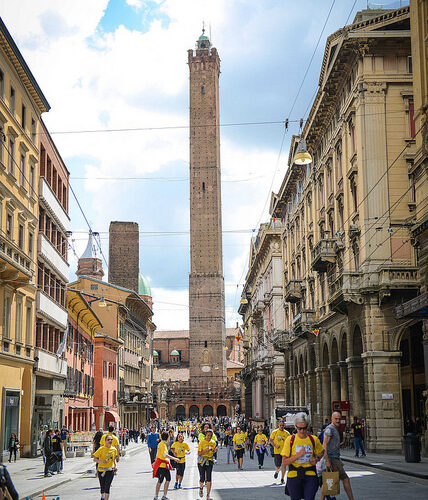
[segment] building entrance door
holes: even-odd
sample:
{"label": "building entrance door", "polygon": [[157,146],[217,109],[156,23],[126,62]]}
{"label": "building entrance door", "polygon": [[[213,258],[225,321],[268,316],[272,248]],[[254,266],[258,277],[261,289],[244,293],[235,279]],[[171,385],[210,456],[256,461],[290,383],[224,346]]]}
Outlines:
{"label": "building entrance door", "polygon": [[11,433],[15,433],[19,438],[19,421],[20,399],[20,391],[7,389],[5,387],[3,394],[3,434],[2,438],[3,452],[7,451],[9,440]]}

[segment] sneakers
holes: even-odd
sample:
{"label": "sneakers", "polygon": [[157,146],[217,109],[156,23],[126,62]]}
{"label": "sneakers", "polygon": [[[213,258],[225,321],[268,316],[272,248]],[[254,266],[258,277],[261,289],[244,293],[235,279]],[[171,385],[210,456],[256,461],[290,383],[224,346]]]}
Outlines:
{"label": "sneakers", "polygon": [[45,477],[52,477],[52,475],[49,471],[48,473],[43,476]]}
{"label": "sneakers", "polygon": [[159,500],[159,497],[157,496],[155,496],[153,500]]}
{"label": "sneakers", "polygon": [[229,460],[228,462],[227,460],[227,464],[230,464]]}
{"label": "sneakers", "polygon": [[259,465],[258,468],[261,469],[261,465]]}
{"label": "sneakers", "polygon": [[277,479],[278,477],[278,472],[277,470],[274,474],[274,478]]}
{"label": "sneakers", "polygon": [[199,497],[202,498],[203,498],[203,488],[200,487],[199,490]]}
{"label": "sneakers", "polygon": [[281,479],[281,483],[282,485],[286,483],[285,482],[284,479]]}
{"label": "sneakers", "polygon": [[178,485],[178,489],[182,489],[182,485],[180,482]]}
{"label": "sneakers", "polygon": [[161,499],[162,500],[170,500],[170,498],[164,495],[163,495]]}
{"label": "sneakers", "polygon": [[175,482],[174,487],[174,489],[178,489],[178,484],[179,483]]}

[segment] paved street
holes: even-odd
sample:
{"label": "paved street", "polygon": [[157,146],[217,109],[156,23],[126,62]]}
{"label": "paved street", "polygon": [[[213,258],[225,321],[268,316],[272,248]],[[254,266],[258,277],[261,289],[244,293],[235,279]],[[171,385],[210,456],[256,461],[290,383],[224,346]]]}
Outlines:
{"label": "paved street", "polygon": [[[226,465],[226,451],[220,448],[218,464],[214,468],[213,483],[214,487],[212,495],[215,500],[247,499],[252,500],[285,499],[283,487],[274,481],[272,459],[268,456],[265,470],[258,470],[257,462],[249,459],[247,454],[244,460],[244,470],[239,472],[234,464]],[[356,464],[345,464],[351,478],[356,500],[377,500],[385,498],[389,500],[407,498],[414,500],[425,499],[428,486],[428,481],[374,469]],[[132,449],[133,453],[121,459],[119,473],[114,479],[111,491],[111,499],[134,498],[144,500],[153,498],[155,481],[151,476],[151,470],[146,446],[142,445],[140,450]],[[87,500],[99,500],[100,496],[97,478],[88,473],[72,474],[73,480],[46,492],[46,498],[51,499],[59,496],[61,500],[73,500],[83,498]],[[183,484],[184,488],[180,491],[170,490],[169,497],[173,500],[196,500],[198,496],[198,477],[196,463],[196,444],[189,442],[193,454],[189,456]],[[337,498],[347,498],[343,493]]]}

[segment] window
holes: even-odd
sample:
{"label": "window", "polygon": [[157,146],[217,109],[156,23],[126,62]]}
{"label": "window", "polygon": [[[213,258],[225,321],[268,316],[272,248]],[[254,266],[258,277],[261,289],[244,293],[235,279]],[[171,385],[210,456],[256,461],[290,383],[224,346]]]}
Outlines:
{"label": "window", "polygon": [[416,134],[415,126],[414,113],[414,103],[413,101],[409,101],[409,118],[410,134],[411,138],[414,138]]}
{"label": "window", "polygon": [[18,246],[22,249],[24,249],[24,226],[21,224],[19,224],[18,239]]}
{"label": "window", "polygon": [[11,297],[7,294],[5,292],[4,301],[4,307],[3,328],[3,337],[6,338],[10,338],[10,330],[11,312],[11,308],[12,302]]}
{"label": "window", "polygon": [[98,285],[96,284],[91,284],[90,287],[91,290],[98,290]]}
{"label": "window", "polygon": [[23,307],[22,296],[18,295],[17,294],[16,301],[16,317],[15,326],[16,330],[15,339],[16,342],[22,342],[22,327],[23,311]]}
{"label": "window", "polygon": [[36,142],[36,122],[34,118],[32,118],[31,123],[31,137],[33,142]]}
{"label": "window", "polygon": [[9,138],[8,157],[8,169],[9,173],[14,174],[14,146],[15,144],[13,139],[11,138]]}
{"label": "window", "polygon": [[11,85],[10,89],[10,93],[9,108],[12,114],[15,114],[16,106],[16,99],[15,90]]}
{"label": "window", "polygon": [[350,186],[353,204],[354,212],[357,212],[358,210],[358,201],[357,184],[355,178],[353,177],[350,182]]}
{"label": "window", "polygon": [[105,361],[103,361],[103,377],[106,377],[107,375],[107,362]]}
{"label": "window", "polygon": [[33,233],[30,232],[28,235],[28,253],[31,258],[33,255],[33,240],[34,236]]}
{"label": "window", "polygon": [[116,405],[117,401],[116,389],[115,391],[114,389],[113,393],[113,397],[112,404],[115,405]]}
{"label": "window", "polygon": [[356,151],[355,131],[355,126],[353,122],[350,122],[349,126],[349,130],[351,141],[351,152],[353,155]]}
{"label": "window", "polygon": [[353,255],[354,263],[354,270],[356,271],[359,269],[360,265],[359,247],[357,243],[355,241],[352,246]]}
{"label": "window", "polygon": [[8,212],[6,219],[6,233],[8,237],[8,238],[12,240],[13,236],[13,216],[9,213]]}
{"label": "window", "polygon": [[0,69],[0,98],[3,99],[4,99],[4,80],[5,82],[4,74],[3,70]]}
{"label": "window", "polygon": [[20,185],[23,186],[24,186],[25,178],[25,155],[21,153],[20,158]]}
{"label": "window", "polygon": [[24,103],[22,103],[21,110],[21,125],[25,132],[26,126],[26,107]]}
{"label": "window", "polygon": [[29,191],[31,196],[34,196],[34,181],[35,169],[34,165],[32,165],[30,166],[29,185]]}
{"label": "window", "polygon": [[107,389],[106,394],[106,406],[110,405],[109,404],[109,392]]}
{"label": "window", "polygon": [[26,310],[26,344],[32,345],[32,307],[31,305],[27,305]]}
{"label": "window", "polygon": [[408,73],[413,73],[413,67],[412,60],[412,56],[408,56],[407,63]]}
{"label": "window", "polygon": [[201,94],[204,95],[205,93],[205,87],[203,86],[201,86]]}

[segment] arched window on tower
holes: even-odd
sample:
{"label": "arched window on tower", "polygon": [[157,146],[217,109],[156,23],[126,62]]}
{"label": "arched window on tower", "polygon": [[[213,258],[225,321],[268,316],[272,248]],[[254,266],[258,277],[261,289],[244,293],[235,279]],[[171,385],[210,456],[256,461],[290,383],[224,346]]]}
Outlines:
{"label": "arched window on tower", "polygon": [[205,182],[202,182],[202,191],[205,192]]}
{"label": "arched window on tower", "polygon": [[201,94],[204,95],[205,93],[205,88],[203,84],[201,87]]}

